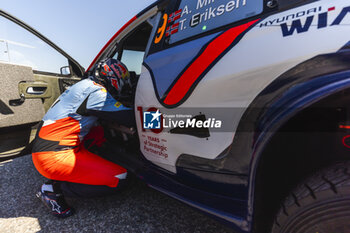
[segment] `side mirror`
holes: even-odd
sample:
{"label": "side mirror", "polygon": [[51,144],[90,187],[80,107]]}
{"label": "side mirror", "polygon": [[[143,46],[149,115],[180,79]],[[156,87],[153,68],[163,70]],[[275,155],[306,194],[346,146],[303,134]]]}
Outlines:
{"label": "side mirror", "polygon": [[63,75],[70,75],[71,74],[70,69],[70,67],[68,66],[64,66],[60,68],[60,73]]}

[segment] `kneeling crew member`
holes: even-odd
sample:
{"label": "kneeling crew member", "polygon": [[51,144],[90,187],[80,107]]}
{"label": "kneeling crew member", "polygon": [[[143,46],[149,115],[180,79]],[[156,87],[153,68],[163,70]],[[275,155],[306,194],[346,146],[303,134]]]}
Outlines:
{"label": "kneeling crew member", "polygon": [[88,151],[84,146],[82,142],[84,138],[99,119],[117,122],[118,124],[129,126],[134,125],[134,114],[132,109],[125,106],[116,100],[126,88],[130,88],[130,77],[126,66],[117,60],[113,59],[106,59],[95,66],[92,76],[77,83],[64,92],[53,105],[42,120],[33,146],[32,157],[35,166],[39,173],[51,180],[43,185],[37,195],[51,211],[54,216],[61,217],[67,217],[73,214],[74,210],[68,206],[64,198],[61,186],[64,182],[61,181],[90,185],[106,186],[115,188],[127,177],[127,170],[120,166],[104,159],[95,154]]}

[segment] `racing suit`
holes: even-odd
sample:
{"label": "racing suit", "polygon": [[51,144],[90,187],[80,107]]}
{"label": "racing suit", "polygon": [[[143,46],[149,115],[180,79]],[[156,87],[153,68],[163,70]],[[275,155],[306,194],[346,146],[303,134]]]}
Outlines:
{"label": "racing suit", "polygon": [[82,184],[93,185],[103,185],[111,187],[116,187],[121,179],[125,179],[127,174],[126,169],[118,165],[108,161],[88,151],[84,146],[82,142],[84,138],[95,124],[98,119],[103,119],[116,122],[122,125],[130,126],[134,124],[133,120],[134,116],[132,109],[126,107],[112,97],[103,86],[98,84],[91,77],[77,83],[64,92],[53,105],[41,121],[33,146],[32,159],[36,168],[43,176],[52,180],[63,181]]}

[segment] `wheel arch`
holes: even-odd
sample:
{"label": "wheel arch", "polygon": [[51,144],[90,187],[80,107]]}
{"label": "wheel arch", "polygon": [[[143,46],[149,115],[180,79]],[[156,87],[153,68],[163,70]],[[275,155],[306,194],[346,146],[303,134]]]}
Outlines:
{"label": "wheel arch", "polygon": [[[340,124],[350,123],[350,111],[346,108],[347,103],[350,104],[350,70],[321,76],[305,82],[298,84],[287,92],[272,105],[276,107],[271,111],[266,111],[265,116],[261,117],[260,133],[255,142],[250,169],[249,196],[249,206],[253,219],[253,228],[258,232],[268,232],[269,228],[268,222],[273,219],[275,213],[279,208],[279,204],[292,188],[304,177],[309,175],[313,172],[334,162],[348,159],[345,153],[350,150],[342,145],[341,138],[349,132],[338,128]],[[330,150],[337,153],[329,154]],[[331,149],[326,150],[326,145]],[[307,90],[302,94],[301,90]]]}

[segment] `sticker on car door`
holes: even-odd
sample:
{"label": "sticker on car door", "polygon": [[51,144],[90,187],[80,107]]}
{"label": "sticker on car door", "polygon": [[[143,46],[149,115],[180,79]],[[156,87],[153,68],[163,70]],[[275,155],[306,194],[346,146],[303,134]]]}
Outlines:
{"label": "sticker on car door", "polygon": [[240,20],[260,14],[263,10],[263,0],[233,0],[229,1],[199,0],[195,1],[191,0],[182,0],[179,7],[176,11],[169,15],[168,22],[168,26],[166,32],[166,36],[169,36],[169,43],[171,44],[190,37],[196,35],[236,22]]}

